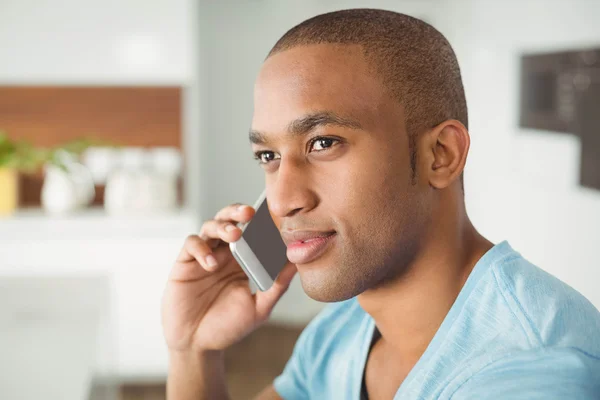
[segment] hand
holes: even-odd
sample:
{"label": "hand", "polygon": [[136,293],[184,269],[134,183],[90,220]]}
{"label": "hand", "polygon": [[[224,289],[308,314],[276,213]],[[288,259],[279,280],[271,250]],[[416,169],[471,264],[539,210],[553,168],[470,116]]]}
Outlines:
{"label": "hand", "polygon": [[248,206],[231,205],[218,212],[215,219],[204,222],[199,235],[192,235],[188,237],[172,269],[164,293],[162,305],[162,316],[164,333],[170,352],[177,352],[223,350],[246,336],[267,320],[274,306],[287,289],[296,271],[295,265],[288,263],[268,291],[252,294],[249,288],[247,277],[231,253],[228,244],[241,238],[241,230],[236,226],[236,222],[247,222],[254,216],[255,210]]}

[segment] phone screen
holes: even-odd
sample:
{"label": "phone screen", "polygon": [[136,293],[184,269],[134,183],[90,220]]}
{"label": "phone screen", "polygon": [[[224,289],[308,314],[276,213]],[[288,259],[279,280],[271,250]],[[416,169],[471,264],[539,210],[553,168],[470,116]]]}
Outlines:
{"label": "phone screen", "polygon": [[274,280],[287,262],[286,247],[275,224],[272,219],[269,212],[266,199],[260,205],[256,211],[255,215],[245,229],[242,236],[254,253],[272,279]]}

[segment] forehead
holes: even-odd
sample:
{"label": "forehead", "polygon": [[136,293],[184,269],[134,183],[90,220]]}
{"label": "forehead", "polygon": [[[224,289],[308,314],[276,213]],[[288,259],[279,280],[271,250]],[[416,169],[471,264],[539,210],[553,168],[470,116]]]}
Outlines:
{"label": "forehead", "polygon": [[278,132],[291,121],[311,112],[322,111],[331,111],[343,116],[358,119],[362,126],[367,129],[378,123],[384,110],[390,107],[390,100],[379,79],[372,70],[363,55],[362,48],[357,45],[343,45],[319,44],[293,48],[274,55],[267,59],[260,70],[255,86],[254,97],[254,112],[252,128],[267,132]]}

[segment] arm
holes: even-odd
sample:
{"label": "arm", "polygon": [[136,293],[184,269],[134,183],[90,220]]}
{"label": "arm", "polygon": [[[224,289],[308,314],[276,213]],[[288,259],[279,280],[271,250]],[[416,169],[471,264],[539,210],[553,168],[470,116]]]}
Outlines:
{"label": "arm", "polygon": [[[220,351],[219,353],[206,354],[191,358],[184,354],[171,354],[170,361],[170,371],[167,384],[167,398],[172,399],[185,400],[212,399],[216,400],[229,399],[225,379],[223,355]],[[283,400],[278,394],[272,384],[258,394],[254,400]]]}
{"label": "arm", "polygon": [[275,390],[274,386],[273,385],[269,385],[260,393],[255,397],[255,400],[283,400],[278,394]]}
{"label": "arm", "polygon": [[181,400],[197,400],[204,399],[225,400],[229,398],[225,381],[224,359],[221,351],[215,351],[194,355],[187,353],[170,353],[170,368],[167,383],[167,398]]}

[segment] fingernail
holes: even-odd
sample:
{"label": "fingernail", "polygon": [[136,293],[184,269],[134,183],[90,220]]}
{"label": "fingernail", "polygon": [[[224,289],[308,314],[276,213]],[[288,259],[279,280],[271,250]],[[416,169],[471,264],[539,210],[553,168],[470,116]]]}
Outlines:
{"label": "fingernail", "polygon": [[246,205],[242,205],[238,206],[237,210],[238,212],[242,212],[246,207],[249,207]]}
{"label": "fingernail", "polygon": [[234,230],[235,230],[235,226],[230,224],[228,226],[227,224],[225,228],[226,232],[230,232]]}
{"label": "fingernail", "polygon": [[217,262],[214,256],[212,255],[207,255],[205,258],[205,260],[207,264],[210,268],[213,268],[217,266]]}

